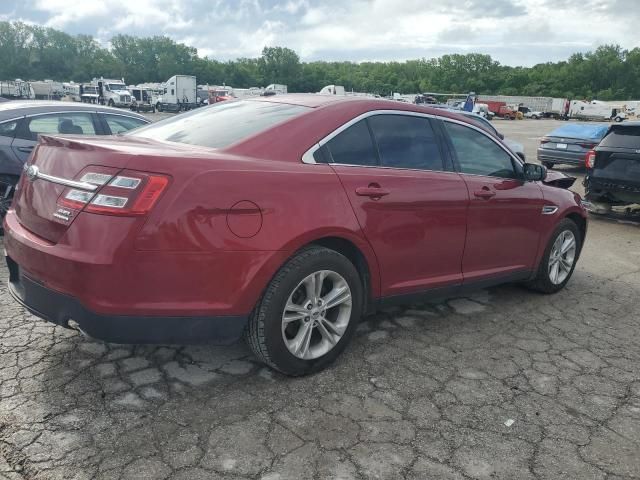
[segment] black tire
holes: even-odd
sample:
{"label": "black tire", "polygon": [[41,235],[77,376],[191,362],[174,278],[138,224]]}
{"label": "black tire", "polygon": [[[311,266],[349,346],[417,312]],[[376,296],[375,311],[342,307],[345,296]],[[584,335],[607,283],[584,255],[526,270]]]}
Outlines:
{"label": "black tire", "polygon": [[[354,265],[343,255],[333,250],[317,246],[312,246],[302,250],[284,264],[271,281],[251,316],[245,334],[247,342],[257,358],[273,369],[290,376],[301,376],[322,370],[332,363],[342,352],[351,340],[362,313],[363,293],[362,281]],[[332,270],[343,277],[351,290],[352,308],[348,325],[342,337],[327,353],[315,359],[307,360],[296,357],[288,349],[282,337],[282,315],[289,296],[299,283],[310,274],[322,270]]]}
{"label": "black tire", "polygon": [[108,102],[108,106],[110,107],[114,107],[115,105],[114,101],[111,98]]}
{"label": "black tire", "polygon": [[[558,225],[551,236],[537,270],[536,277],[525,285],[529,288],[545,294],[550,294],[558,292],[565,286],[572,276],[574,270],[577,263],[582,246],[582,238],[578,227],[575,222],[565,217]],[[571,231],[575,237],[576,247],[575,257],[570,271],[565,280],[558,284],[553,283],[550,278],[549,269],[549,260],[554,243],[560,234],[568,230]]]}
{"label": "black tire", "polygon": [[542,165],[546,167],[549,170],[553,169],[555,165],[555,164],[551,162],[542,162]]}
{"label": "black tire", "polygon": [[0,235],[4,235],[3,227],[2,225],[6,214],[12,203],[16,185],[19,178],[7,175],[0,175]]}

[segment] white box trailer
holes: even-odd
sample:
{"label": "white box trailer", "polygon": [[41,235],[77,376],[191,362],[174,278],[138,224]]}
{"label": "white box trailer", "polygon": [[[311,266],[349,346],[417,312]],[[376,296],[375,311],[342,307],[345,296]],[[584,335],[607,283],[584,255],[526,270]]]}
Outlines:
{"label": "white box trailer", "polygon": [[625,119],[626,117],[623,106],[617,104],[594,100],[587,102],[588,101],[572,100],[570,106],[569,113],[569,117],[574,119],[585,120],[605,121],[612,120],[621,121]]}
{"label": "white box trailer", "polygon": [[160,111],[174,111],[189,110],[198,107],[197,86],[196,77],[188,75],[174,75],[166,81],[163,94],[161,98],[156,104],[156,109]]}

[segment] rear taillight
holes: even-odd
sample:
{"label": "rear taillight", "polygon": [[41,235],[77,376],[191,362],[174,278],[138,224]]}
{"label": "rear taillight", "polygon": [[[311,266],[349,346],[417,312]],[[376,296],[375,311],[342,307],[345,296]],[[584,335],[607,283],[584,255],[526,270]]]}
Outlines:
{"label": "rear taillight", "polygon": [[586,154],[585,159],[585,165],[587,169],[591,169],[594,168],[596,156],[596,152],[593,150],[591,150]]}
{"label": "rear taillight", "polygon": [[150,211],[162,194],[169,182],[169,178],[163,175],[143,173],[139,172],[125,171],[115,176],[92,172],[85,173],[79,180],[102,187],[96,192],[89,192],[84,190],[69,188],[64,191],[59,201],[60,206],[92,213],[115,215],[144,215]]}
{"label": "rear taillight", "polygon": [[579,143],[578,145],[583,148],[591,150],[592,149],[596,147],[598,145],[595,143]]}
{"label": "rear taillight", "polygon": [[543,137],[540,141],[541,144],[545,144],[550,142],[550,139],[546,137]]}

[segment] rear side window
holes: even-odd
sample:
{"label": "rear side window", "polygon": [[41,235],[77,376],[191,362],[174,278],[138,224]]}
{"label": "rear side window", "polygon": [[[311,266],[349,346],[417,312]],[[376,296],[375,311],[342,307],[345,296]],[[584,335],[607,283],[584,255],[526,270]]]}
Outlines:
{"label": "rear side window", "polygon": [[142,128],[128,134],[134,136],[166,141],[182,143],[214,148],[223,148],[266,130],[276,125],[308,111],[308,107],[285,104],[256,101],[225,101],[211,106],[198,109]]}
{"label": "rear side window", "polygon": [[600,146],[609,147],[640,149],[640,126],[625,127],[613,128],[600,143]]}
{"label": "rear side window", "polygon": [[101,114],[105,120],[112,134],[117,134],[122,133],[147,124],[147,123],[140,119],[118,115]]}
{"label": "rear side window", "polygon": [[14,120],[8,122],[0,123],[0,136],[13,137],[15,134],[18,122],[18,120]]}
{"label": "rear side window", "polygon": [[369,118],[369,123],[379,151],[381,166],[387,167],[443,171],[443,164],[437,139],[430,122],[427,118],[405,115],[377,115]]}
{"label": "rear side window", "polygon": [[349,127],[329,141],[327,145],[334,163],[349,165],[364,166],[373,166],[377,165],[377,156],[366,120],[362,120]]}
{"label": "rear side window", "polygon": [[65,134],[88,135],[95,135],[95,130],[91,114],[87,113],[54,113],[31,117],[26,119],[26,126],[24,134],[26,139],[36,141],[39,134]]}

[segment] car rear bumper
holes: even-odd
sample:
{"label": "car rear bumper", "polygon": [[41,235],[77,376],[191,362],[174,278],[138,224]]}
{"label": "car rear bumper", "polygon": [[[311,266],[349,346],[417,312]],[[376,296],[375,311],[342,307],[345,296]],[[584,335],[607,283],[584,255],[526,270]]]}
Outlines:
{"label": "car rear bumper", "polygon": [[17,263],[7,255],[6,259],[10,274],[9,290],[14,299],[35,315],[54,324],[69,328],[69,321],[73,320],[84,333],[91,337],[113,343],[193,344],[206,343],[229,344],[238,340],[241,336],[248,320],[248,316],[178,316],[166,317],[99,314],[88,309],[76,298],[51,289],[24,274]]}
{"label": "car rear bumper", "polygon": [[584,166],[585,154],[580,152],[570,152],[558,150],[537,148],[537,158],[539,162],[578,165]]}

